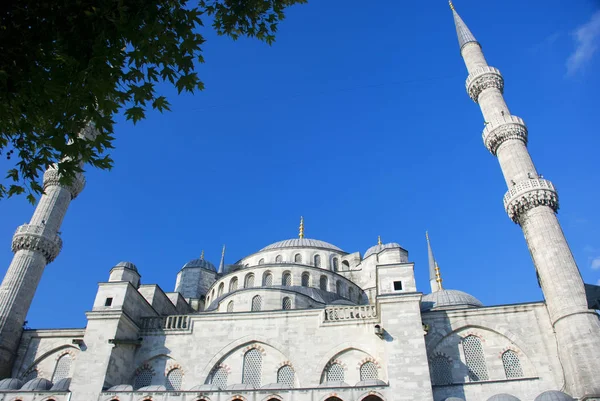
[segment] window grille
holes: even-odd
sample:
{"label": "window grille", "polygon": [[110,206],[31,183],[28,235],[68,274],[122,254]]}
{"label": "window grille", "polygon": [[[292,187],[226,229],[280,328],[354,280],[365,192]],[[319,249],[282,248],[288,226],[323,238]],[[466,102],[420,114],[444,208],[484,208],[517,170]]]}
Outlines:
{"label": "window grille", "polygon": [[260,296],[257,295],[252,298],[252,302],[251,311],[261,311],[262,300]]}
{"label": "window grille", "polygon": [[378,379],[378,370],[376,364],[370,361],[369,361],[360,366],[360,379],[361,381],[370,380],[374,380]]}
{"label": "window grille", "polygon": [[224,283],[221,283],[218,288],[218,291],[217,296],[219,297],[223,295],[224,289]]}
{"label": "window grille", "polygon": [[302,256],[300,254],[296,254],[294,257],[294,262],[297,263],[302,263]]}
{"label": "window grille", "polygon": [[229,292],[233,292],[233,291],[237,290],[238,286],[238,281],[237,277],[235,277],[231,279],[229,287]]}
{"label": "window grille", "polygon": [[250,288],[254,287],[254,274],[251,273],[247,275],[245,279],[245,283],[244,288]]}
{"label": "window grille", "polygon": [[354,288],[350,287],[348,290],[348,298],[353,301],[354,301],[355,296],[354,293]]}
{"label": "window grille", "polygon": [[488,375],[486,363],[480,338],[471,335],[464,338],[462,342],[466,363],[468,370],[470,381],[477,381],[488,380]]}
{"label": "window grille", "polygon": [[277,255],[275,260],[277,264],[278,263],[281,263],[282,261],[283,260],[281,255]]}
{"label": "window grille", "polygon": [[277,377],[277,383],[283,383],[289,385],[290,387],[294,387],[295,379],[295,373],[292,367],[288,365],[284,365],[278,370]]}
{"label": "window grille", "polygon": [[320,279],[320,289],[327,292],[328,280],[326,276],[321,276]]}
{"label": "window grille", "polygon": [[214,370],[211,376],[211,384],[215,385],[217,387],[221,390],[223,390],[227,388],[228,373],[225,368],[221,367],[215,370]]}
{"label": "window grille", "polygon": [[292,303],[290,298],[288,297],[284,297],[282,303],[282,309],[287,310],[291,309]]}
{"label": "window grille", "polygon": [[230,301],[227,306],[227,312],[233,312],[234,305],[234,301]]}
{"label": "window grille", "polygon": [[442,385],[449,384],[453,383],[452,372],[452,368],[451,361],[446,357],[442,355],[435,355],[430,361],[430,368],[432,379],[433,384],[438,385]]}
{"label": "window grille", "polygon": [[152,383],[152,377],[154,374],[152,370],[148,368],[142,368],[137,374],[135,378],[134,387],[135,391],[136,390],[143,387],[150,386]]}
{"label": "window grille", "polygon": [[321,267],[321,256],[319,255],[315,255],[314,258],[314,266],[317,267]]}
{"label": "window grille", "polygon": [[264,258],[261,258],[258,263],[259,265],[263,265],[264,263]]}
{"label": "window grille", "polygon": [[282,285],[285,286],[291,286],[292,282],[291,278],[291,274],[288,272],[287,272],[283,274],[282,281]]}
{"label": "window grille", "polygon": [[51,381],[55,383],[59,380],[70,377],[70,371],[72,358],[69,354],[65,354],[59,358],[56,364],[54,372]]}
{"label": "window grille", "polygon": [[337,295],[342,296],[342,283],[339,281],[337,281],[336,284],[336,291]]}
{"label": "window grille", "polygon": [[268,272],[263,275],[263,286],[272,286],[273,281],[273,277],[271,273]]}
{"label": "window grille", "polygon": [[508,350],[502,354],[502,360],[506,376],[507,379],[514,378],[519,378],[524,376],[521,364],[518,356],[513,350]]}
{"label": "window grille", "polygon": [[251,385],[255,388],[260,388],[261,384],[262,356],[261,352],[255,348],[248,351],[244,356],[243,366],[242,383]]}
{"label": "window grille", "polygon": [[333,382],[344,381],[344,370],[342,366],[339,364],[335,363],[330,365],[327,371],[327,381],[329,382]]}
{"label": "window grille", "polygon": [[168,391],[180,391],[182,386],[183,374],[181,370],[177,368],[173,369],[167,374],[165,386]]}
{"label": "window grille", "polygon": [[301,279],[301,285],[304,287],[308,287],[309,285],[310,279],[310,275],[307,273],[303,273]]}
{"label": "window grille", "polygon": [[337,258],[333,258],[332,263],[332,265],[333,271],[337,272],[339,269],[338,260]]}

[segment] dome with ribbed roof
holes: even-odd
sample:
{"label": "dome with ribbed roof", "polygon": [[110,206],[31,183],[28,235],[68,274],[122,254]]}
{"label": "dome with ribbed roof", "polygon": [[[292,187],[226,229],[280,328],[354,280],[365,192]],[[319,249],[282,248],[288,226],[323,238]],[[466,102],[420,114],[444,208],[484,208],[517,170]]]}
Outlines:
{"label": "dome with ribbed roof", "polygon": [[124,268],[135,271],[137,272],[138,270],[136,266],[131,262],[125,261],[121,261],[117,265],[113,266],[116,268],[119,267]]}
{"label": "dome with ribbed roof", "polygon": [[186,263],[182,268],[182,269],[189,268],[203,268],[207,270],[216,271],[217,271],[216,267],[210,262],[202,258],[197,258],[199,259],[194,259]]}
{"label": "dome with ribbed roof", "polygon": [[482,307],[483,305],[480,301],[471,295],[458,290],[445,289],[423,296],[421,303],[421,311],[435,310],[457,308],[463,307],[464,308],[471,308]]}
{"label": "dome with ribbed roof", "polygon": [[573,397],[572,397],[565,393],[558,391],[554,390],[550,390],[542,393],[535,398],[535,401],[574,401]]}
{"label": "dome with ribbed roof", "polygon": [[260,252],[265,251],[286,248],[318,248],[331,250],[339,252],[344,252],[343,250],[336,246],[326,242],[318,240],[313,239],[301,238],[295,238],[281,241],[271,244],[261,249]]}
{"label": "dome with ribbed roof", "polygon": [[364,255],[364,259],[374,254],[377,254],[386,249],[393,249],[398,248],[402,249],[401,245],[397,243],[389,243],[385,244],[379,244],[371,247],[366,251]]}

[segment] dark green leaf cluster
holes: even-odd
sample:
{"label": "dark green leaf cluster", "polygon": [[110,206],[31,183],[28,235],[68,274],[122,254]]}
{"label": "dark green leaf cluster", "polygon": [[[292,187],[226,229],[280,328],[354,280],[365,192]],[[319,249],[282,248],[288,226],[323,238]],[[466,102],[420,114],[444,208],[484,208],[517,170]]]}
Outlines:
{"label": "dark green leaf cluster", "polygon": [[[8,187],[0,182],[0,198],[28,192],[30,201],[43,190],[39,183],[40,175],[48,165],[56,164],[66,185],[87,165],[109,170],[114,164],[107,151],[112,148],[114,116],[121,111],[133,123],[145,118],[148,107],[161,111],[170,110],[168,100],[156,92],[156,83],[167,82],[175,86],[179,93],[200,91],[204,87],[195,70],[197,64],[204,62],[201,52],[204,39],[199,32],[202,26],[201,16],[208,16],[217,32],[235,39],[241,35],[252,36],[272,44],[276,29],[286,7],[307,0],[199,0],[197,5],[177,0],[4,0],[0,5],[0,137],[0,156],[15,161],[15,167],[7,172]],[[99,135],[88,141],[78,134],[88,124],[94,125]]]}

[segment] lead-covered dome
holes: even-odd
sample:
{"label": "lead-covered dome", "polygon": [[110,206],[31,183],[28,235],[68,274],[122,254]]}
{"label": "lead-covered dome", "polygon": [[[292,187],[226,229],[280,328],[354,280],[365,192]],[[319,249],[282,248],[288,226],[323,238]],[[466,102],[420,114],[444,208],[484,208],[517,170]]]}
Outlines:
{"label": "lead-covered dome", "polygon": [[182,269],[189,268],[202,268],[207,270],[216,271],[217,271],[216,267],[210,262],[202,258],[198,258],[200,259],[194,259],[186,263],[182,268]]}
{"label": "lead-covered dome", "polygon": [[502,393],[493,396],[487,399],[489,400],[486,401],[520,401],[519,398],[516,397],[510,394]]}
{"label": "lead-covered dome", "polygon": [[313,239],[301,238],[295,238],[281,241],[271,244],[261,249],[259,252],[278,249],[287,248],[318,248],[331,250],[339,252],[345,252],[338,247],[327,242]]}
{"label": "lead-covered dome", "polygon": [[535,398],[535,401],[574,401],[573,397],[572,397],[565,393],[559,391],[551,390],[542,393]]}
{"label": "lead-covered dome", "polygon": [[122,261],[113,267],[118,268],[124,268],[135,271],[137,272],[138,270],[136,266],[131,262],[126,261]]}
{"label": "lead-covered dome", "polygon": [[424,296],[421,301],[421,311],[435,310],[455,308],[471,308],[482,307],[483,305],[480,301],[471,295],[458,290],[445,289],[447,290],[440,290]]}
{"label": "lead-covered dome", "polygon": [[364,255],[364,259],[365,259],[374,254],[377,254],[386,249],[393,249],[398,248],[402,249],[401,245],[397,243],[388,243],[386,244],[379,244],[371,247],[366,251]]}

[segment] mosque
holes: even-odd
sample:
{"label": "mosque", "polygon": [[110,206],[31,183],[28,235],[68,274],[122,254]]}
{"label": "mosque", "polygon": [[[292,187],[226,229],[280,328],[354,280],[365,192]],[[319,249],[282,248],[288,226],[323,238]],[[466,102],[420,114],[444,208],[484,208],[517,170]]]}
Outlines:
{"label": "mosque", "polygon": [[[600,401],[600,321],[596,310],[598,302],[589,296],[594,286],[585,286],[556,216],[559,200],[553,183],[538,174],[528,151],[528,131],[523,119],[511,114],[503,97],[504,80],[499,70],[488,65],[479,43],[452,6],[461,53],[468,71],[467,94],[480,106],[485,123],[483,145],[498,158],[508,189],[503,201],[510,219],[523,230],[544,295],[544,301],[510,305],[483,305],[478,299],[459,290],[443,288],[441,275],[428,237],[431,294],[417,292],[413,264],[400,244],[380,242],[363,253],[344,250],[323,240],[305,238],[302,221],[298,237],[270,244],[233,264],[225,265],[223,256],[217,267],[203,257],[186,263],[177,274],[173,291],[141,283],[138,268],[131,262],[119,262],[108,273],[107,282],[100,283],[84,329],[23,329],[25,318],[45,266],[57,257],[62,247],[59,230],[69,204],[84,189],[83,175],[70,186],[63,186],[54,167],[44,173],[44,192],[29,224],[18,227],[12,241],[14,256],[0,289],[0,401],[448,401]],[[92,126],[81,135],[95,135]]]}

